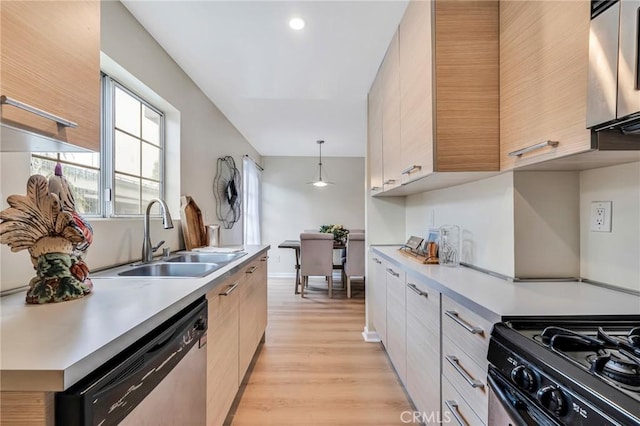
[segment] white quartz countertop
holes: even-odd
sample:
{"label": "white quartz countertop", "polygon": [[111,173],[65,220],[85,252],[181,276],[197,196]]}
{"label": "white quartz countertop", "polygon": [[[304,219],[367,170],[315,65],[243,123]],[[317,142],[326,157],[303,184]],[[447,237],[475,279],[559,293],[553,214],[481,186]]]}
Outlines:
{"label": "white quartz countertop", "polygon": [[582,315],[588,316],[597,315],[640,315],[640,297],[632,294],[577,281],[569,282],[512,282],[463,266],[453,268],[436,265],[424,265],[399,253],[398,246],[371,246],[372,254],[381,256],[384,260],[401,267],[408,273],[407,280],[416,279],[430,286],[467,307],[491,321],[498,322],[504,317],[523,316]]}
{"label": "white quartz countertop", "polygon": [[270,246],[246,246],[247,254],[202,278],[158,278],[142,277],[110,278],[92,278],[94,288],[91,294],[78,300],[42,305],[25,305],[25,291],[0,298],[0,390],[60,391],[66,389],[129,346],[222,282],[245,264],[268,250]]}

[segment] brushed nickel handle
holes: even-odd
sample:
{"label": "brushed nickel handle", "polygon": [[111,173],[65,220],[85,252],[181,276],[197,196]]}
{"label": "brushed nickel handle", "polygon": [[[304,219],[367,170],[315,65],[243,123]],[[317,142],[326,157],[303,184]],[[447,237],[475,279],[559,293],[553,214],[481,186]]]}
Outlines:
{"label": "brushed nickel handle", "polygon": [[382,264],[382,263],[379,259],[375,258],[372,258],[373,261],[378,264]]}
{"label": "brushed nickel handle", "polygon": [[461,416],[458,409],[458,403],[454,400],[445,400],[445,404],[450,411],[453,416],[460,426],[469,426],[468,424]]}
{"label": "brushed nickel handle", "polygon": [[410,174],[415,170],[419,171],[423,168],[422,167],[421,165],[412,165],[402,170],[401,174]]}
{"label": "brushed nickel handle", "polygon": [[385,181],[384,180],[383,185],[386,185],[395,184],[396,180],[394,179],[389,179]]}
{"label": "brushed nickel handle", "polygon": [[52,121],[56,122],[61,125],[66,127],[77,128],[78,124],[74,122],[58,116],[43,110],[24,103],[6,96],[2,95],[0,98],[0,104],[4,104],[12,106],[26,111]]}
{"label": "brushed nickel handle", "polygon": [[484,330],[480,327],[471,325],[460,318],[458,312],[451,310],[446,310],[445,314],[472,334],[484,334]]}
{"label": "brushed nickel handle", "polygon": [[228,296],[238,287],[239,283],[240,282],[236,282],[234,283],[228,287],[227,288],[224,292],[219,293],[220,296]]}
{"label": "brushed nickel handle", "polygon": [[376,191],[382,189],[381,187],[377,186],[373,186],[369,189],[372,191]]}
{"label": "brushed nickel handle", "polygon": [[254,273],[257,268],[256,266],[253,266],[246,271],[247,274],[251,274]]}
{"label": "brushed nickel handle", "polygon": [[269,258],[269,256],[264,256],[259,260],[263,262],[264,262],[268,260]]}
{"label": "brushed nickel handle", "polygon": [[412,283],[408,283],[407,286],[413,291],[420,296],[422,296],[426,298],[428,298],[428,293],[426,292],[424,292],[419,289],[418,289],[416,285]]}
{"label": "brushed nickel handle", "polygon": [[513,157],[519,157],[526,153],[547,147],[556,147],[559,145],[559,141],[554,141],[549,140],[542,142],[528,147],[513,151],[508,153],[508,156]]}
{"label": "brushed nickel handle", "polygon": [[446,355],[445,358],[453,367],[465,380],[472,388],[483,388],[485,384],[478,380],[473,378],[460,366],[458,358],[452,355]]}
{"label": "brushed nickel handle", "polygon": [[392,275],[396,277],[399,277],[399,273],[398,273],[394,271],[390,268],[386,268],[386,271]]}

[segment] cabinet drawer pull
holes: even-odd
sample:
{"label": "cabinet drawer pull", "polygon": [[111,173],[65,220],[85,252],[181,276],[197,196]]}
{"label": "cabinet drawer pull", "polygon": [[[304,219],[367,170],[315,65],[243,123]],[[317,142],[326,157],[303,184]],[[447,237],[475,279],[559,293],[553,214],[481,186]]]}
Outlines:
{"label": "cabinet drawer pull", "polygon": [[247,274],[251,274],[254,273],[257,268],[257,266],[253,266],[249,268],[246,272]]}
{"label": "cabinet drawer pull", "polygon": [[234,283],[228,287],[227,288],[224,292],[218,294],[221,296],[227,296],[229,295],[238,287],[239,283],[240,282],[236,282]]}
{"label": "cabinet drawer pull", "polygon": [[479,380],[473,378],[460,366],[458,358],[452,355],[446,355],[445,358],[453,367],[465,380],[472,388],[483,388],[484,384]]}
{"label": "cabinet drawer pull", "polygon": [[264,262],[268,260],[269,258],[269,256],[265,256],[261,258],[260,261]]}
{"label": "cabinet drawer pull", "polygon": [[395,184],[396,180],[394,179],[389,179],[385,181],[384,180],[383,185],[390,185]]}
{"label": "cabinet drawer pull", "polygon": [[377,191],[383,188],[380,187],[378,186],[373,186],[369,189],[372,191]]}
{"label": "cabinet drawer pull", "polygon": [[446,310],[445,314],[452,319],[466,330],[472,334],[479,334],[484,335],[484,330],[480,327],[471,325],[466,322],[460,318],[459,319],[459,315],[456,311],[450,310]]}
{"label": "cabinet drawer pull", "polygon": [[401,174],[410,174],[415,170],[419,171],[423,168],[422,167],[421,165],[412,165],[402,170]]}
{"label": "cabinet drawer pull", "polygon": [[547,147],[551,146],[552,147],[556,147],[559,145],[559,141],[554,141],[549,140],[542,142],[528,147],[513,151],[508,153],[508,156],[513,157],[519,157],[526,153]]}
{"label": "cabinet drawer pull", "polygon": [[372,258],[375,263],[379,264],[383,263],[378,259],[376,258]]}
{"label": "cabinet drawer pull", "polygon": [[460,426],[469,426],[468,424],[461,416],[458,409],[458,403],[454,400],[445,400],[445,404],[450,411],[453,416]]}
{"label": "cabinet drawer pull", "polygon": [[0,104],[4,104],[12,106],[53,121],[61,125],[66,127],[77,128],[78,124],[69,120],[63,118],[48,112],[16,100],[3,95],[0,98]]}
{"label": "cabinet drawer pull", "polygon": [[394,271],[390,268],[386,268],[386,271],[392,275],[396,277],[399,277],[399,273],[398,273]]}
{"label": "cabinet drawer pull", "polygon": [[420,296],[422,296],[426,298],[428,298],[428,293],[426,292],[424,292],[419,289],[418,289],[416,285],[412,283],[410,283],[406,285],[413,291]]}

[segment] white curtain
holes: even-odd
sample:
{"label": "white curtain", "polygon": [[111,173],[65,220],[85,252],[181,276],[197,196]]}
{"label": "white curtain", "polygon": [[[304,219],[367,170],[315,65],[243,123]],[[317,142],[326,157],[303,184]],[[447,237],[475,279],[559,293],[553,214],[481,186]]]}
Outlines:
{"label": "white curtain", "polygon": [[260,167],[250,158],[244,156],[243,161],[243,219],[244,241],[244,245],[257,245],[261,244],[261,190],[262,172]]}

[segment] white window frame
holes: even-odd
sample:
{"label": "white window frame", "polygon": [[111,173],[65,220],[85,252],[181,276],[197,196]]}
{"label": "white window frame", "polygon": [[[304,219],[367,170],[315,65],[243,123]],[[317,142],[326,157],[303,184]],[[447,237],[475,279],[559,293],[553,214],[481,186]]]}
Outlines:
{"label": "white window frame", "polygon": [[[161,110],[105,72],[101,72],[102,100],[101,123],[102,129],[101,160],[101,181],[105,183],[102,188],[103,195],[103,216],[110,218],[118,218],[139,217],[145,215],[144,206],[141,206],[141,214],[116,214],[114,194],[115,182],[115,111],[114,100],[116,87],[127,93],[138,100],[145,106],[160,115],[159,138],[160,158],[159,185],[159,197],[165,198],[166,141],[165,132],[165,113]],[[129,135],[138,139],[142,139],[125,132]],[[143,176],[131,176],[139,178]]]}

